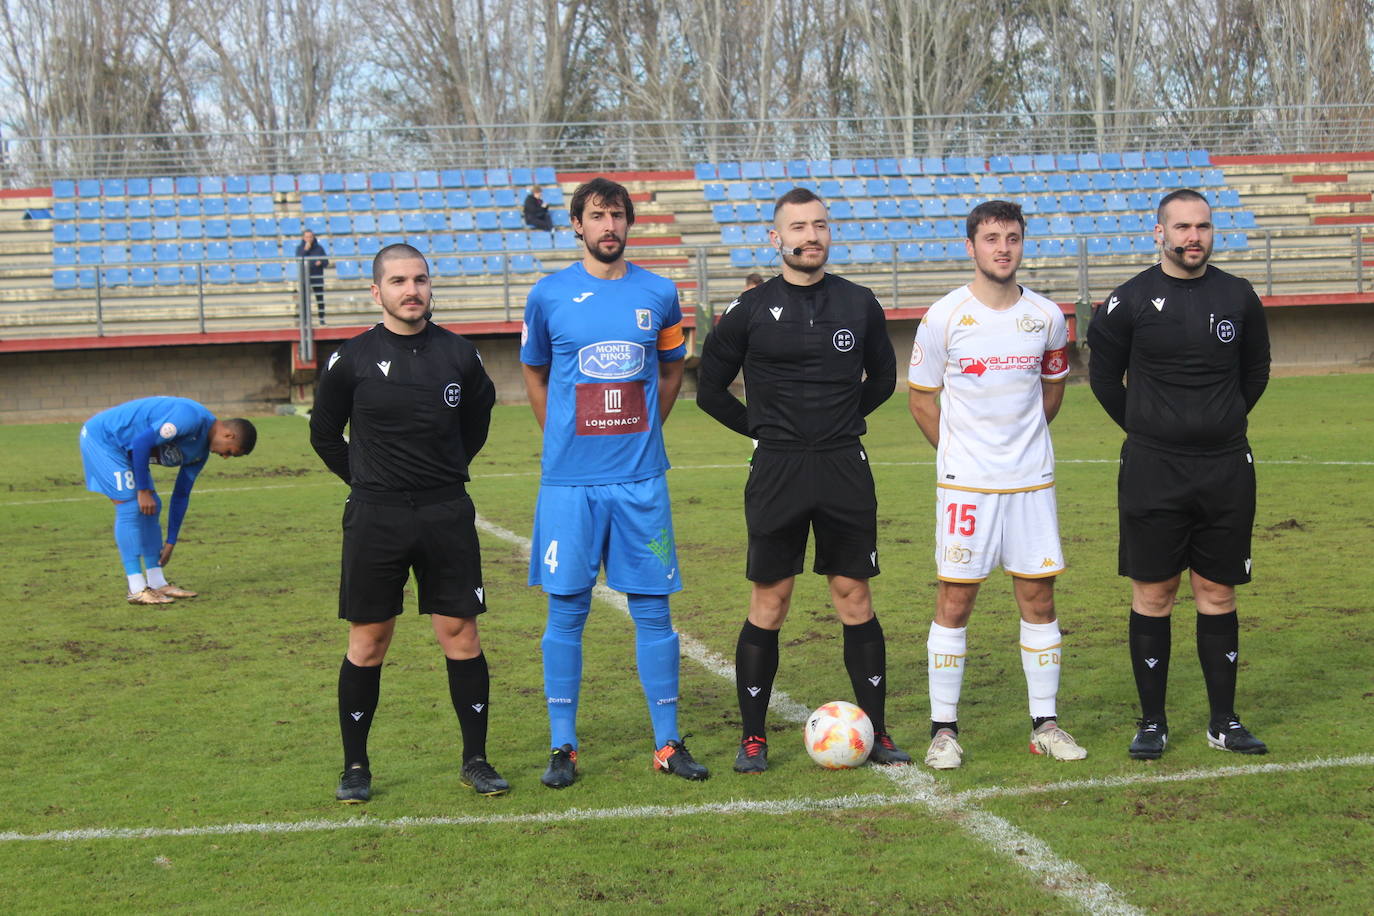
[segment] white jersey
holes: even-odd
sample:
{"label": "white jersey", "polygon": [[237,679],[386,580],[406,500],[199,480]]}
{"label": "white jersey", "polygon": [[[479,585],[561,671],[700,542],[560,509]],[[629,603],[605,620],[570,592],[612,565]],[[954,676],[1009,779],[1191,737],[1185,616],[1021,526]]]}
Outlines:
{"label": "white jersey", "polygon": [[1054,456],[1042,399],[1042,380],[1059,381],[1068,375],[1066,322],[1058,305],[1023,286],[1021,298],[1012,307],[998,310],[981,303],[967,285],[949,293],[933,305],[917,328],[909,369],[909,386],[922,391],[942,391],[936,482],[942,487],[983,492],[1016,492],[1053,486]]}

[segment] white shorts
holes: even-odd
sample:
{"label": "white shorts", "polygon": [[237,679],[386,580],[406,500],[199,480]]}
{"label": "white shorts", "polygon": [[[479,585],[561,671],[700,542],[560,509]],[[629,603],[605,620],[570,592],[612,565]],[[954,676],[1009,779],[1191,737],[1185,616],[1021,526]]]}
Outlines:
{"label": "white shorts", "polygon": [[936,552],[937,575],[940,580],[959,583],[982,582],[998,564],[1012,575],[1027,578],[1039,578],[1057,575],[1065,569],[1058,529],[1055,487],[1011,493],[985,493],[937,487]]}

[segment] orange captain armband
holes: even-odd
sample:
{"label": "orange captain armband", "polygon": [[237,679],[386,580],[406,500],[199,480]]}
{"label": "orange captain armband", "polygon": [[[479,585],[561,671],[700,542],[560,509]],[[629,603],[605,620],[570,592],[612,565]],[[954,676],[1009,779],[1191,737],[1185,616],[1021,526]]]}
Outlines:
{"label": "orange captain armband", "polygon": [[662,328],[657,335],[657,350],[662,351],[670,351],[685,345],[685,338],[680,322],[671,326]]}

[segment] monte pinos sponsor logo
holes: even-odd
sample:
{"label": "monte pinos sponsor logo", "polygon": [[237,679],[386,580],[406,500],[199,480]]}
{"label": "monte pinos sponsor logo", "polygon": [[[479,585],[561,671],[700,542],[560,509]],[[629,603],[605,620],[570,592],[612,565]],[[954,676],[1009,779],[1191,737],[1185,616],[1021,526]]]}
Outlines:
{"label": "monte pinos sponsor logo", "polygon": [[581,348],[578,353],[579,368],[584,375],[600,379],[621,379],[635,377],[643,371],[646,359],[645,347],[638,342],[613,340],[594,343]]}

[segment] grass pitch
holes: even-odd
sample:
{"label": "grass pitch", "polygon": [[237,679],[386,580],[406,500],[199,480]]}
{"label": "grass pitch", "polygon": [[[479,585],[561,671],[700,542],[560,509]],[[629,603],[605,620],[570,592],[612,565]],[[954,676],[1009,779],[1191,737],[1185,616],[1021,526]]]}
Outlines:
{"label": "grass pitch", "polygon": [[[1066,652],[1060,716],[1091,754],[1082,764],[1055,764],[1025,753],[1028,724],[1009,582],[989,580],[970,625],[970,660],[960,712],[966,767],[950,773],[824,772],[808,761],[794,720],[772,715],[769,774],[744,778],[730,772],[738,729],[732,682],[684,658],[681,713],[695,756],[714,769],[711,780],[695,785],[650,772],[648,719],[634,670],[632,624],[615,608],[599,602],[588,625],[582,710],[583,780],[559,793],[537,784],[548,752],[539,655],[544,599],[526,586],[520,547],[494,534],[483,537],[488,606],[481,633],[493,670],[491,758],[515,788],[505,799],[480,799],[457,784],[457,733],[437,645],[410,600],[386,665],[372,748],[376,794],[369,806],[344,808],[331,800],[339,759],[334,691],[345,626],[335,618],[342,485],[317,462],[300,418],[264,417],[255,455],[213,465],[201,476],[170,574],[204,596],[161,609],[125,605],[108,501],[82,489],[75,424],[0,428],[0,562],[3,566],[6,804],[0,816],[0,912],[573,910],[722,912],[1011,911],[1365,912],[1374,893],[1373,601],[1367,572],[1374,500],[1374,375],[1276,379],[1251,418],[1260,489],[1254,583],[1241,589],[1240,713],[1272,753],[1247,759],[1206,748],[1206,698],[1192,650],[1193,611],[1185,602],[1175,616],[1170,751],[1156,764],[1126,759],[1136,708],[1125,644],[1128,585],[1115,575],[1115,455],[1121,438],[1083,386],[1071,386],[1055,429],[1062,533],[1070,568],[1057,585]],[[917,757],[926,743],[924,643],[933,603],[933,457],[897,396],[874,415],[866,442],[879,488],[882,575],[873,584],[888,639],[891,731]],[[672,602],[676,627],[728,663],[744,610],[742,491],[749,445],[682,401],[667,424],[683,592]],[[537,484],[539,437],[527,408],[499,407],[471,489],[481,515],[496,527],[527,537]],[[850,695],[822,579],[805,575],[785,629],[777,688],[806,708]]]}

